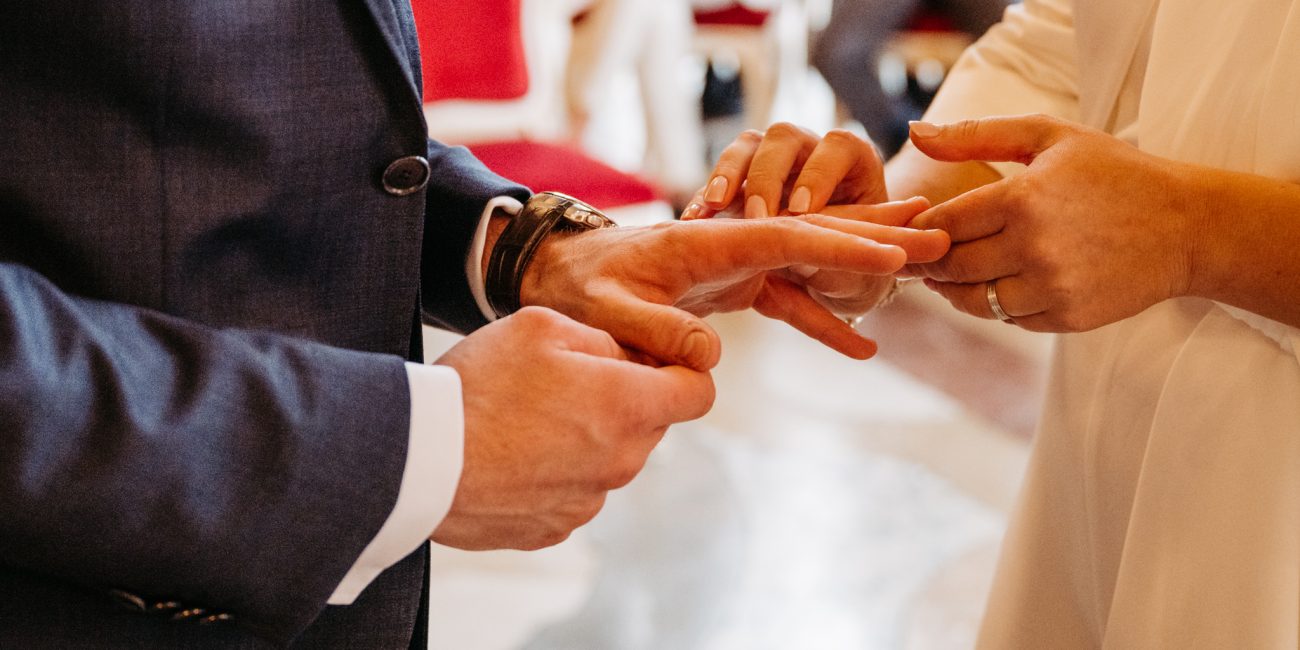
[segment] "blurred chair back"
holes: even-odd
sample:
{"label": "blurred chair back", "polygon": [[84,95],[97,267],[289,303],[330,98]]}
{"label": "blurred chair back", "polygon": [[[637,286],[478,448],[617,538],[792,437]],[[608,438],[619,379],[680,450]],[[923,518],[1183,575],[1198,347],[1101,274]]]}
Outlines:
{"label": "blurred chair back", "polygon": [[447,99],[483,100],[518,100],[526,94],[529,86],[521,23],[520,0],[479,0],[472,2],[452,0],[413,0],[417,30],[422,42],[439,46],[423,48],[421,60],[424,78],[424,102],[429,103]]}
{"label": "blurred chair back", "polygon": [[465,145],[493,171],[537,190],[561,191],[588,201],[625,226],[672,219],[672,208],[659,199],[658,189],[641,178],[609,167],[573,146],[559,143],[566,131],[563,85],[573,18],[583,5],[575,0],[411,0],[420,40],[424,86],[425,114],[431,137],[446,143]]}
{"label": "blurred chair back", "polygon": [[567,129],[563,97],[556,89],[561,88],[571,29],[569,19],[574,0],[411,0],[421,44],[425,111],[432,138],[456,144],[508,138],[561,138]]}

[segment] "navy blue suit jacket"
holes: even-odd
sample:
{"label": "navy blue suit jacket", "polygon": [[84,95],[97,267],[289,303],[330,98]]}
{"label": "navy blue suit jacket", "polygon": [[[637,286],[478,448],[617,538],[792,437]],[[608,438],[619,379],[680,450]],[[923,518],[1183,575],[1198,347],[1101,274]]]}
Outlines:
{"label": "navy blue suit jacket", "polygon": [[[419,357],[419,316],[465,332],[483,324],[467,288],[462,265],[479,213],[490,196],[528,192],[488,172],[464,150],[428,141],[420,104],[418,54],[409,8],[403,0],[268,0],[0,2],[0,647],[257,647],[295,643],[303,647],[399,648],[422,639],[421,594],[426,558],[421,551],[381,575],[351,607],[326,607],[326,600],[390,512],[398,489],[408,435],[409,401],[403,361]],[[200,626],[122,607],[112,590],[231,616],[232,621]],[[392,160],[424,154],[433,170],[426,190],[400,197],[384,191],[381,176]]]}

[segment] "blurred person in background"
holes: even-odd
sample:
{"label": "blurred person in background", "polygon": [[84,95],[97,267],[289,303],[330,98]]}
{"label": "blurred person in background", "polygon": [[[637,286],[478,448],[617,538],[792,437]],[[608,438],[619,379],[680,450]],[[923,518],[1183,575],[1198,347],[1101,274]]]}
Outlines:
{"label": "blurred person in background", "polygon": [[636,79],[645,124],[645,152],[641,170],[656,182],[677,209],[682,207],[705,178],[706,171],[704,136],[700,120],[698,98],[683,74],[683,66],[689,62],[694,25],[687,0],[661,0],[653,3],[642,0],[593,0],[576,20],[566,79],[566,102],[572,127],[580,140],[593,113],[598,112],[611,94],[613,84],[620,73],[631,73]]}
{"label": "blurred person in background", "polygon": [[882,85],[879,69],[880,56],[886,45],[921,10],[934,11],[943,15],[958,29],[974,37],[980,36],[1001,17],[1010,0],[834,0],[829,22],[814,42],[811,58],[814,65],[827,81],[838,99],[888,156],[896,153],[907,140],[907,122],[924,110],[925,106],[914,106],[908,97],[891,95]]}
{"label": "blurred person in background", "polygon": [[[748,216],[847,210],[847,206],[922,195],[935,204],[910,225],[947,230],[954,243],[942,260],[910,268],[960,311],[1035,331],[1059,332],[1048,396],[1018,508],[1006,536],[980,635],[981,648],[1296,648],[1300,641],[1300,184],[1300,1],[1260,0],[1226,3],[1209,0],[1026,0],[970,49],[957,65],[925,118],[911,127],[911,143],[883,169],[870,144],[842,131],[819,137],[787,124],[736,140],[714,171],[726,192],[701,193],[694,216],[743,212]],[[820,272],[804,280],[811,292],[844,309],[868,307],[887,290],[884,281]]]}

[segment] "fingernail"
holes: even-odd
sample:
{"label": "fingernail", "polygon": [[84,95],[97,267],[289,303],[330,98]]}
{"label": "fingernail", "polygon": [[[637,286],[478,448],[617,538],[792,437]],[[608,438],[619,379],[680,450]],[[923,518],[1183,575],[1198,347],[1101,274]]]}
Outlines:
{"label": "fingernail", "polygon": [[807,212],[810,208],[811,193],[807,187],[799,187],[794,191],[790,197],[788,207],[790,212],[794,214],[802,214]]}
{"label": "fingernail", "polygon": [[933,124],[922,121],[910,121],[909,125],[911,133],[918,138],[929,138],[934,137],[940,134],[940,128]]}
{"label": "fingernail", "polygon": [[810,265],[799,264],[788,267],[791,272],[806,280],[819,271],[818,268]]}
{"label": "fingernail", "polygon": [[707,335],[702,332],[696,331],[688,335],[685,340],[683,346],[683,360],[695,365],[701,365],[705,362],[709,352],[709,341]]}
{"label": "fingernail", "polygon": [[761,218],[769,216],[767,207],[765,202],[761,196],[755,195],[747,199],[745,210],[745,217],[750,219]]}
{"label": "fingernail", "polygon": [[701,210],[701,206],[696,203],[690,203],[683,212],[680,218],[682,220],[691,220],[696,218],[699,214]]}
{"label": "fingernail", "polygon": [[728,186],[728,182],[726,178],[722,176],[716,176],[709,182],[704,196],[704,200],[709,203],[719,203],[724,201]]}

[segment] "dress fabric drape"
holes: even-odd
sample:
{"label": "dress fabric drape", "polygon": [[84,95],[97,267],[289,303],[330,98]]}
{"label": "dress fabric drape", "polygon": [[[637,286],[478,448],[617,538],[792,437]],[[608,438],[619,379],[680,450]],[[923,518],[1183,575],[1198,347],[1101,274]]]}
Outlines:
{"label": "dress fabric drape", "polygon": [[[1300,644],[1300,330],[1207,299],[1169,300],[1131,318],[1088,333],[1059,336],[1049,392],[1020,502],[1006,538],[980,636],[980,648],[1297,648]],[[1300,183],[1300,2],[1289,0],[1102,0],[1073,4],[1063,0],[1028,0],[968,53],[927,118],[940,121],[1000,113],[1047,112],[1103,128],[1158,156]]]}

